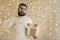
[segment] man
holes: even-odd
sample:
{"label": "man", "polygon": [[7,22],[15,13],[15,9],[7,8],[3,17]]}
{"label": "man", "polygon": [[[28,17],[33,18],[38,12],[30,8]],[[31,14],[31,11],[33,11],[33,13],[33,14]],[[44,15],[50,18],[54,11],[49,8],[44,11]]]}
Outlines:
{"label": "man", "polygon": [[[32,22],[31,18],[27,17],[26,14],[27,9],[27,5],[23,3],[19,4],[17,16],[10,19],[6,22],[4,22],[4,26],[7,28],[10,28],[15,27],[16,31],[16,40],[31,40],[28,38],[30,31],[30,27],[31,29],[30,25],[32,24]],[[28,32],[27,33],[27,37],[25,34],[25,30],[26,28]]]}

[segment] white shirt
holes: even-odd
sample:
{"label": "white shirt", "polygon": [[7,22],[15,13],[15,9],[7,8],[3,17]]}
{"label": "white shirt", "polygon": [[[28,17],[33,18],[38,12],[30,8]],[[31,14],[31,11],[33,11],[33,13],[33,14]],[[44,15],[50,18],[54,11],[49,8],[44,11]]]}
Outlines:
{"label": "white shirt", "polygon": [[[16,40],[31,40],[27,38],[25,34],[25,27],[29,28],[27,24],[30,24],[30,25],[32,24],[32,21],[31,18],[28,17],[27,16],[19,17],[19,16],[14,17],[6,21],[6,22],[4,22],[4,25],[6,28],[12,28],[12,27],[15,27],[16,30]],[[15,23],[15,26],[14,23]],[[16,22],[17,21],[17,22]],[[15,22],[16,22],[16,23]]]}

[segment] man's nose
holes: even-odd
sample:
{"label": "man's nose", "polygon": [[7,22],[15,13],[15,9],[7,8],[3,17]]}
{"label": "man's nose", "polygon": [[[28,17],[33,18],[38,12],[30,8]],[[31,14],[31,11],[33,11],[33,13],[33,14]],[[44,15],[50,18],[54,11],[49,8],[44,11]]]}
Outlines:
{"label": "man's nose", "polygon": [[23,12],[24,10],[25,9],[20,10]]}

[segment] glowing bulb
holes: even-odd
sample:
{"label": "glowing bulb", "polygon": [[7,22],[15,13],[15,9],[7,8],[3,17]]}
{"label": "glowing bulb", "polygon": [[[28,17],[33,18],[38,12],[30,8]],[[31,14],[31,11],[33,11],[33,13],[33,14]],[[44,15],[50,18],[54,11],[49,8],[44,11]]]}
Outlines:
{"label": "glowing bulb", "polygon": [[7,4],[10,6],[11,6],[11,3]]}
{"label": "glowing bulb", "polygon": [[58,24],[55,25],[58,26]]}
{"label": "glowing bulb", "polygon": [[9,15],[11,14],[6,14]]}
{"label": "glowing bulb", "polygon": [[0,13],[1,14],[3,14],[3,12]]}
{"label": "glowing bulb", "polygon": [[54,10],[55,13],[58,11]]}
{"label": "glowing bulb", "polygon": [[29,4],[32,5],[32,3]]}
{"label": "glowing bulb", "polygon": [[13,0],[14,3],[16,0]]}
{"label": "glowing bulb", "polygon": [[54,3],[57,3],[57,1],[55,0]]}
{"label": "glowing bulb", "polygon": [[0,25],[2,23],[0,20]]}
{"label": "glowing bulb", "polygon": [[34,9],[36,7],[31,7]]}

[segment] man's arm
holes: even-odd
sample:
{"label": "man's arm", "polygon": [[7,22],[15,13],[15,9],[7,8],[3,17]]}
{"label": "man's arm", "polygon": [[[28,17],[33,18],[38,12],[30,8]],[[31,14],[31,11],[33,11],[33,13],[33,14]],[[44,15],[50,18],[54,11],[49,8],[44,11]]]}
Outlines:
{"label": "man's arm", "polygon": [[4,21],[4,27],[7,28],[11,28],[12,24],[13,26],[14,20],[13,19],[9,19],[9,20]]}

